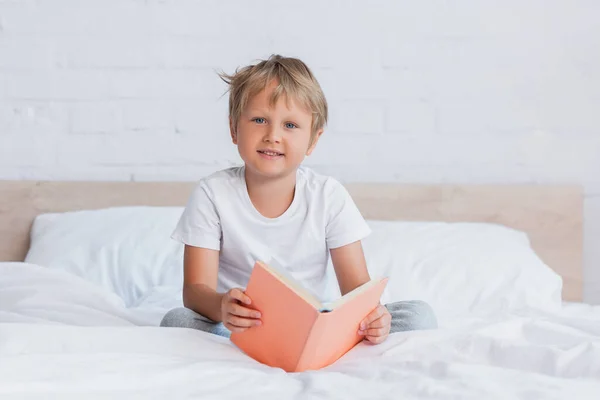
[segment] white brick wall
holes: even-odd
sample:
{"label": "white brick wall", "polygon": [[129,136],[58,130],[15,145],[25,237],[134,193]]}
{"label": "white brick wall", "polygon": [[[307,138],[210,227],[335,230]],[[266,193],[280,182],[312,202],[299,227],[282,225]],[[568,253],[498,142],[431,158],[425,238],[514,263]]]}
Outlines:
{"label": "white brick wall", "polygon": [[594,0],[466,1],[319,1],[77,0],[0,0],[0,179],[30,179],[191,180],[240,160],[227,135],[225,87],[215,74],[217,70],[233,71],[236,67],[275,52],[302,58],[313,68],[325,91],[331,106],[331,122],[316,152],[307,163],[344,181],[355,180],[418,182],[579,183],[585,186],[585,225],[586,300],[600,304],[600,77],[600,3]]}

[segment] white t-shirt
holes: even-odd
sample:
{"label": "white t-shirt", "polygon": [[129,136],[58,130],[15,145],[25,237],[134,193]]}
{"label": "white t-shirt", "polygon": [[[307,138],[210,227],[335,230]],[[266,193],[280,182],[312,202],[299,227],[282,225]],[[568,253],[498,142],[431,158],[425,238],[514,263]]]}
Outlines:
{"label": "white t-shirt", "polygon": [[259,213],[253,205],[249,197],[244,176],[244,165],[219,171],[203,179],[197,184],[171,237],[191,246],[220,250],[217,292],[225,292],[234,287],[245,288],[256,259],[272,264],[290,274],[322,301],[327,301],[327,267],[329,259],[329,249],[343,246],[362,239],[372,232],[344,186],[333,178],[321,175],[306,167],[300,167],[297,171],[295,193],[291,206],[278,218],[268,218]]}

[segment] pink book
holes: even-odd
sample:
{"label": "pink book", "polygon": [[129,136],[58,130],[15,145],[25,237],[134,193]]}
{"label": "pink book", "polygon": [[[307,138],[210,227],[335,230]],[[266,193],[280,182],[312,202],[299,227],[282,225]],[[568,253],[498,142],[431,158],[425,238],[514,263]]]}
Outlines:
{"label": "pink book", "polygon": [[387,283],[388,278],[374,279],[360,286],[332,303],[322,304],[296,281],[259,261],[255,265],[245,292],[252,300],[250,307],[260,311],[262,324],[240,333],[232,333],[231,341],[248,355],[264,364],[281,368],[288,372],[296,372],[325,367],[336,361],[364,338],[358,334],[359,323],[379,305],[380,298]]}

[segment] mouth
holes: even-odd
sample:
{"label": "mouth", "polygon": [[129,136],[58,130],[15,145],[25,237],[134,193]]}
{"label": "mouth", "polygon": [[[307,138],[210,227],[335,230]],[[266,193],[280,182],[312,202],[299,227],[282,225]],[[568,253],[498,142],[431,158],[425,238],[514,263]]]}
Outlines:
{"label": "mouth", "polygon": [[269,149],[263,149],[256,151],[263,156],[269,158],[277,158],[282,156],[285,154],[278,151]]}

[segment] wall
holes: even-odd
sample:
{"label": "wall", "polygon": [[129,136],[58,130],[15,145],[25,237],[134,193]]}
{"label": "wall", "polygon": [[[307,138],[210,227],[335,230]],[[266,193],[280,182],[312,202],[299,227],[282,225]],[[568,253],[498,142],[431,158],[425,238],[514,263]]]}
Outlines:
{"label": "wall", "polygon": [[308,164],[341,180],[476,183],[578,183],[585,186],[585,225],[586,301],[600,303],[600,29],[600,3],[592,0],[549,1],[309,1],[73,0],[0,0],[0,179],[103,180],[192,180],[240,160],[228,138],[225,87],[215,74],[217,70],[233,71],[236,67],[273,53],[300,57],[311,66],[325,90],[331,109],[331,121],[323,138]]}

